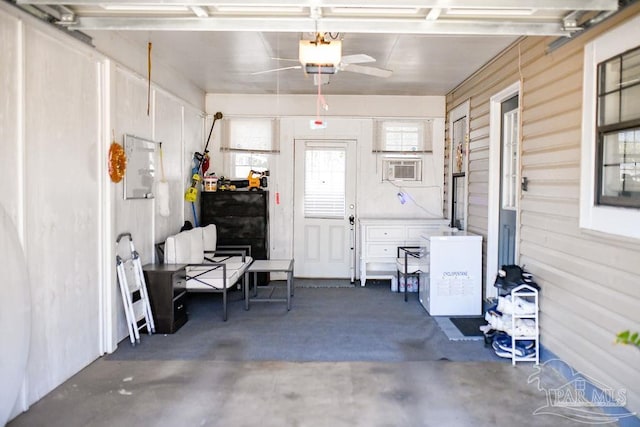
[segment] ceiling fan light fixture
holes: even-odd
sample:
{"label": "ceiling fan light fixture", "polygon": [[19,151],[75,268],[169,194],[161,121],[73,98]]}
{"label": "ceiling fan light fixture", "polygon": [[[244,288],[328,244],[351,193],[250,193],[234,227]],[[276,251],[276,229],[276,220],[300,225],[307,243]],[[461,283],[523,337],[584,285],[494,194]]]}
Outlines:
{"label": "ceiling fan light fixture", "polygon": [[321,42],[309,40],[300,40],[299,45],[299,59],[306,69],[308,65],[321,68],[323,67],[334,68],[341,62],[342,44],[340,40],[336,40],[328,42]]}

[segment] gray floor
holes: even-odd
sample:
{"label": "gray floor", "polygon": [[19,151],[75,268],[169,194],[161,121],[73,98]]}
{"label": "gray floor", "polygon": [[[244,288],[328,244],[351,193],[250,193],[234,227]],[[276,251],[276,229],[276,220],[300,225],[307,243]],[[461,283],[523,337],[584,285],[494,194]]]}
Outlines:
{"label": "gray floor", "polygon": [[[229,321],[222,323],[219,299],[210,295],[193,297],[189,302],[190,321],[174,335],[143,336],[142,343],[133,348],[124,340],[116,352],[98,360],[63,384],[10,423],[9,427],[30,426],[459,426],[559,426],[585,425],[556,415],[533,413],[546,406],[546,391],[562,387],[566,381],[548,367],[539,371],[529,364],[514,366],[497,357],[479,341],[449,341],[432,318],[428,317],[413,294],[407,303],[381,285],[364,288],[301,288],[296,290],[292,310],[288,313],[283,304],[253,304],[250,311],[245,312],[238,294],[231,297]],[[527,380],[532,375],[539,380],[531,383]]]}

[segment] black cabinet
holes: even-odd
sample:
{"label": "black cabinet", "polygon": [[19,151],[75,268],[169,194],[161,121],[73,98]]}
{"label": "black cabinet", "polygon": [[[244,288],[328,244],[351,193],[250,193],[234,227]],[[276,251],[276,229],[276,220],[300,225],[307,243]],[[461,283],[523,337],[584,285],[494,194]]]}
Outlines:
{"label": "black cabinet", "polygon": [[[215,224],[217,228],[217,245],[251,245],[251,254],[254,259],[269,259],[268,230],[268,203],[269,193],[265,191],[218,191],[214,192],[201,192],[201,226]],[[263,283],[268,277],[267,273],[263,273],[258,282]]]}
{"label": "black cabinet", "polygon": [[185,264],[148,264],[143,267],[144,275],[153,315],[156,332],[169,334],[173,333],[187,322]]}

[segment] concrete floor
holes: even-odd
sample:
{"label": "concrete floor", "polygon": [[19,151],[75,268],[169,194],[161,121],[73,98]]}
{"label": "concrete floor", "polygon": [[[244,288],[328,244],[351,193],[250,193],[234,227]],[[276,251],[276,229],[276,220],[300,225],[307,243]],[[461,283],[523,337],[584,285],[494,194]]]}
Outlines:
{"label": "concrete floor", "polygon": [[514,367],[507,363],[428,361],[404,362],[243,362],[200,360],[178,361],[118,361],[101,358],[80,372],[7,425],[11,427],[34,426],[86,426],[259,426],[264,427],[302,426],[307,427],[370,426],[584,426],[584,424],[555,415],[534,415],[534,411],[546,405],[546,394],[537,384],[544,384],[544,389],[560,388],[566,381],[550,368],[542,367],[539,383],[528,383],[528,377],[538,369],[528,363]]}

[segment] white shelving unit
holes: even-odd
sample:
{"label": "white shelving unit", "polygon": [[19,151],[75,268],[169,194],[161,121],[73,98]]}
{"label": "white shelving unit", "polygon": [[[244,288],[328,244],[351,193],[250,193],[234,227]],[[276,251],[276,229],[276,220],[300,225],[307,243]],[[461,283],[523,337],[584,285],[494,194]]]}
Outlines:
{"label": "white shelving unit", "polygon": [[[522,284],[511,290],[511,300],[515,307],[515,302],[519,297],[531,303],[534,308],[533,313],[512,313],[512,334],[511,338],[512,348],[512,366],[519,362],[534,362],[537,366],[539,363],[539,297],[537,289],[527,284]],[[517,356],[515,350],[517,341],[534,341],[535,345],[535,353],[528,356]],[[516,332],[516,326],[521,319],[528,319],[534,321],[534,334],[529,334],[521,335]]]}
{"label": "white shelving unit", "polygon": [[389,279],[395,282],[397,270],[396,266],[397,250],[398,246],[420,246],[422,234],[434,232],[447,227],[448,220],[443,218],[431,219],[387,218],[359,218],[361,250],[360,255],[360,275],[361,285],[365,286],[367,279]]}

